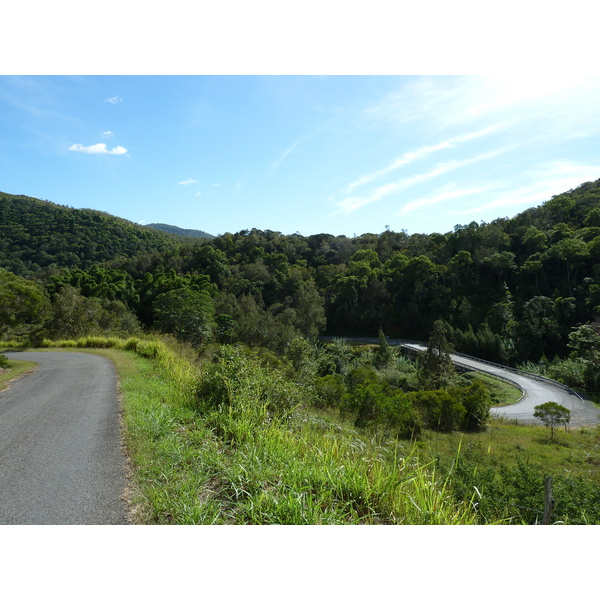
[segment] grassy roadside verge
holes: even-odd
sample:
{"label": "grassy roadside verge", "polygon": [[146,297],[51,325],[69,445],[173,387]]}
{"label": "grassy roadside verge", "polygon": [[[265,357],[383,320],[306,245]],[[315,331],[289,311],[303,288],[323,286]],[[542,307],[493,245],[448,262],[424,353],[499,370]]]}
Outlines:
{"label": "grassy roadside verge", "polygon": [[[397,457],[391,446],[386,448],[350,432],[339,432],[332,426],[297,413],[292,424],[268,417],[251,403],[202,415],[190,403],[193,393],[190,379],[175,377],[155,361],[136,357],[116,361],[121,381],[126,439],[135,473],[136,491],[133,496],[140,523],[214,524],[472,523],[474,517],[469,502],[458,506],[450,498],[442,484],[438,486],[435,474],[419,463],[416,456]],[[250,398],[249,390],[237,389],[238,397]]]}
{"label": "grassy roadside verge", "polygon": [[505,406],[517,403],[523,397],[523,392],[515,386],[494,378],[483,373],[475,372],[471,372],[473,378],[483,381],[488,388],[492,400],[493,406],[498,407]]}
{"label": "grassy roadside verge", "polygon": [[[363,433],[313,412],[296,409],[283,420],[263,412],[262,403],[272,389],[284,386],[256,363],[234,356],[229,368],[205,369],[202,379],[196,378],[196,368],[184,359],[187,369],[177,370],[163,362],[130,355],[124,363],[116,362],[121,378],[127,441],[134,467],[139,522],[146,523],[221,524],[463,524],[505,522],[527,523],[543,505],[543,475],[556,475],[557,508],[573,516],[566,522],[596,522],[587,507],[600,477],[594,455],[600,434],[596,427],[562,435],[559,444],[549,444],[546,429],[507,424],[493,420],[486,431],[476,434],[431,434],[429,439],[415,444]],[[229,402],[210,409],[198,410],[206,402],[196,394],[200,380],[205,393],[224,388]]]}
{"label": "grassy roadside verge", "polygon": [[9,360],[9,369],[5,370],[0,368],[0,392],[9,386],[10,382],[18,378],[22,375],[30,371],[35,367],[35,363],[29,361],[15,360]]}
{"label": "grassy roadside verge", "polygon": [[358,430],[332,415],[301,404],[302,389],[235,347],[216,362],[209,360],[199,365],[194,356],[171,344],[148,340],[113,340],[85,338],[76,342],[48,343],[54,349],[93,352],[111,358],[118,372],[122,402],[124,439],[130,459],[133,485],[130,496],[137,522],[144,524],[449,524],[528,523],[543,507],[543,477],[556,476],[555,498],[564,523],[600,523],[598,487],[600,473],[596,459],[600,427],[560,433],[557,443],[551,443],[544,427],[516,425],[493,418],[485,432],[465,434],[428,432],[419,442],[397,440],[382,432]]}
{"label": "grassy roadside verge", "polygon": [[[447,488],[447,480],[437,473],[432,463],[421,462],[417,452],[392,441],[368,436],[322,419],[295,405],[281,415],[267,409],[272,393],[283,390],[284,381],[273,381],[273,374],[254,359],[240,355],[199,378],[198,365],[159,342],[89,339],[66,343],[48,343],[44,345],[69,350],[93,351],[111,358],[119,375],[125,441],[130,459],[133,483],[131,498],[137,523],[150,524],[474,524],[475,515],[471,501],[455,502]],[[208,406],[197,392],[199,385],[228,394],[226,402]],[[299,391],[286,387],[281,399]]]}

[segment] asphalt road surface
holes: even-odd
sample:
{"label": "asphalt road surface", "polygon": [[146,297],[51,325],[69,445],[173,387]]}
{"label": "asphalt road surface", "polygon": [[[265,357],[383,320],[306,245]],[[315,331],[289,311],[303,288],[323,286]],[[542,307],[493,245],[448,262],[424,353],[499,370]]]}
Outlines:
{"label": "asphalt road surface", "polygon": [[[543,425],[542,421],[533,416],[535,406],[552,401],[564,406],[571,411],[570,420],[570,426],[576,427],[600,425],[600,408],[592,402],[586,401],[554,384],[516,373],[497,365],[492,365],[459,355],[451,354],[451,358],[454,363],[495,375],[513,382],[523,390],[524,394],[521,400],[515,404],[503,407],[493,407],[490,412],[492,416],[501,417],[522,422]],[[423,352],[427,347],[420,343],[406,340],[388,338],[388,343],[393,346],[400,346]],[[345,339],[364,343],[379,344],[379,338],[367,338],[351,337]],[[323,340],[331,340],[331,337],[322,337]]]}
{"label": "asphalt road surface", "polygon": [[38,364],[35,371],[12,383],[9,388],[0,393],[0,524],[127,524],[127,508],[123,496],[126,486],[126,465],[121,443],[116,375],[113,364],[107,359],[97,355],[72,352],[5,352],[10,359],[34,361]]}
{"label": "asphalt road surface", "polygon": [[[564,406],[571,411],[570,425],[575,427],[600,425],[600,408],[588,401],[584,401],[576,395],[546,381],[540,381],[524,375],[520,375],[496,365],[490,365],[458,355],[451,355],[452,360],[456,364],[474,368],[492,375],[500,376],[517,384],[524,392],[523,398],[515,404],[504,407],[492,408],[490,413],[495,416],[518,420],[522,422],[543,425],[542,421],[533,416],[535,406],[543,403],[552,401]],[[425,347],[419,344],[411,343],[401,343],[403,346],[423,351]]]}

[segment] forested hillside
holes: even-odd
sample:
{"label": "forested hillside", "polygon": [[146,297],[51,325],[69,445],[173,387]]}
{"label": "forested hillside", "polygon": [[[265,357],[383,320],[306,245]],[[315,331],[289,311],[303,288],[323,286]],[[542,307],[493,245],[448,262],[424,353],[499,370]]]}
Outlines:
{"label": "forested hillside", "polygon": [[[171,400],[166,391],[160,395],[160,417],[142,432],[155,431],[158,421],[167,423],[163,438],[152,438],[155,448],[172,448],[156,439],[177,440],[185,450],[215,448],[215,457],[231,459],[233,487],[237,490],[243,471],[250,493],[233,494],[224,478],[229,466],[221,463],[215,474],[202,474],[202,483],[180,486],[181,473],[214,460],[204,458],[177,462],[178,452],[165,451],[165,468],[175,488],[193,490],[193,499],[174,502],[177,506],[196,506],[206,485],[224,522],[404,522],[405,508],[390,507],[386,475],[375,481],[370,466],[374,455],[396,470],[407,440],[420,444],[434,436],[471,435],[459,459],[456,450],[441,460],[436,442],[430,456],[446,479],[440,484],[456,500],[475,508],[473,490],[478,490],[476,522],[535,522],[545,476],[556,475],[557,518],[570,523],[597,523],[597,461],[589,457],[597,433],[579,432],[576,440],[588,440],[582,453],[546,452],[547,442],[520,432],[517,447],[498,453],[490,440],[504,424],[490,423],[490,406],[517,400],[503,387],[472,374],[455,372],[448,355],[451,348],[502,363],[535,370],[590,395],[600,391],[600,180],[556,196],[514,218],[456,226],[453,232],[412,235],[390,231],[356,237],[289,234],[254,229],[227,233],[210,240],[169,236],[95,211],[77,210],[4,194],[0,200],[0,341],[8,345],[106,347],[112,344],[156,360],[165,352],[162,339],[188,356],[193,375],[184,397],[193,398],[195,421],[191,431],[189,415],[179,424],[163,417]],[[308,463],[306,448],[317,458],[327,453],[312,450],[319,434],[337,455],[343,446],[352,450],[318,475],[303,470]],[[430,348],[415,363],[387,343],[385,335],[427,341]],[[360,334],[379,337],[379,345],[353,347],[342,338]],[[294,499],[265,500],[264,490],[288,490]],[[154,508],[156,523],[178,511],[171,505]],[[191,442],[199,427],[205,427],[210,443]],[[538,456],[524,454],[526,445],[542,446]],[[320,333],[336,336],[331,344],[317,343]],[[152,498],[164,498],[164,478]],[[232,497],[248,499],[249,507],[241,507]],[[253,500],[264,502],[268,514],[258,510]],[[311,505],[317,513],[307,519],[303,511]],[[147,415],[152,393],[138,414]],[[359,436],[366,435],[373,447],[368,451]],[[249,461],[248,457],[269,456],[267,461]],[[274,471],[255,470],[267,462]],[[286,479],[297,468],[298,481]]]}
{"label": "forested hillside", "polygon": [[182,237],[201,238],[206,238],[211,239],[215,237],[214,235],[205,232],[201,230],[189,229],[184,229],[174,226],[166,224],[158,223],[153,223],[145,226],[147,227]]}
{"label": "forested hillside", "polygon": [[141,253],[166,250],[175,246],[173,239],[159,232],[101,212],[88,209],[75,209],[42,200],[0,192],[0,266],[24,277],[38,276],[55,272],[64,267],[88,267],[93,264],[119,257],[131,257]]}
{"label": "forested hillside", "polygon": [[318,334],[376,336],[381,328],[387,336],[427,340],[435,321],[445,321],[447,333],[455,348],[487,359],[511,364],[567,356],[570,333],[578,326],[595,323],[600,307],[600,180],[583,184],[513,218],[457,226],[450,232],[427,235],[388,231],[351,238],[326,234],[306,236],[251,229],[196,242],[176,243],[177,239],[92,210],[77,210],[7,194],[0,195],[0,266],[26,279],[38,278],[51,305],[64,294],[81,303],[85,298],[113,304],[112,312],[128,323],[171,333],[196,343],[237,341],[282,352],[295,337],[315,338]]}

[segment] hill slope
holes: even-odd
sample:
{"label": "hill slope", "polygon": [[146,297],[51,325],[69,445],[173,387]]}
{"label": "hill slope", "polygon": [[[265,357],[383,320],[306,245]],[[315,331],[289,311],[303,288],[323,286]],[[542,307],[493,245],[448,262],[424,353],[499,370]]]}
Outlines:
{"label": "hill slope", "polygon": [[158,223],[153,223],[145,226],[147,227],[168,233],[182,237],[186,237],[210,239],[214,239],[215,236],[205,232],[201,230],[189,229],[183,229],[176,226],[166,224]]}
{"label": "hill slope", "polygon": [[0,192],[0,266],[24,277],[45,274],[64,267],[77,267],[84,268],[92,264],[120,257],[128,258],[140,253],[155,251],[164,251],[175,247],[178,243],[169,235],[102,212],[89,209],[76,209],[29,197]]}

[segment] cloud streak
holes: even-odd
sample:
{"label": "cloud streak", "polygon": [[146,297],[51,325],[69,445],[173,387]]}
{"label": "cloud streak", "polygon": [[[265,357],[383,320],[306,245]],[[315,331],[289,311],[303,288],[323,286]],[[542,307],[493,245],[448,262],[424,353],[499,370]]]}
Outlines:
{"label": "cloud streak", "polygon": [[427,172],[418,174],[390,183],[380,186],[369,195],[360,197],[354,196],[347,197],[338,203],[341,212],[348,213],[352,212],[363,206],[376,202],[391,194],[399,192],[412,186],[429,180],[473,163],[491,158],[501,153],[503,151],[495,151],[471,158],[462,160],[453,160],[440,163],[433,169]]}
{"label": "cloud streak", "polygon": [[184,186],[192,184],[197,184],[198,182],[198,181],[192,178],[188,178],[188,179],[181,181],[180,181],[178,185],[184,185]]}
{"label": "cloud streak", "polygon": [[294,142],[280,155],[278,159],[271,164],[271,170],[277,169],[284,161],[306,137],[302,137]]}
{"label": "cloud streak", "polygon": [[432,196],[423,197],[412,201],[405,204],[401,210],[395,216],[402,216],[410,212],[421,209],[450,200],[483,193],[498,186],[491,184],[490,185],[480,186],[470,188],[456,189],[447,189]]}
{"label": "cloud streak", "polygon": [[344,193],[348,193],[356,188],[376,180],[406,165],[440,151],[453,148],[463,143],[483,136],[493,132],[501,128],[503,126],[498,124],[489,126],[477,131],[455,136],[432,146],[423,147],[406,153],[382,169],[363,176],[346,186]]}
{"label": "cloud streak", "polygon": [[469,209],[448,211],[448,214],[459,216],[480,213],[492,209],[515,206],[532,206],[540,204],[548,200],[553,196],[578,187],[582,182],[595,180],[600,174],[600,165],[586,165],[563,161],[554,161],[529,174],[538,182],[528,185],[522,186],[497,193],[491,198],[486,198],[485,202],[481,203]]}
{"label": "cloud streak", "polygon": [[99,143],[97,144],[88,146],[84,146],[81,144],[74,144],[69,147],[69,150],[88,154],[98,154],[121,155],[127,154],[127,149],[121,146],[117,146],[111,149],[108,149],[107,145],[103,143]]}

